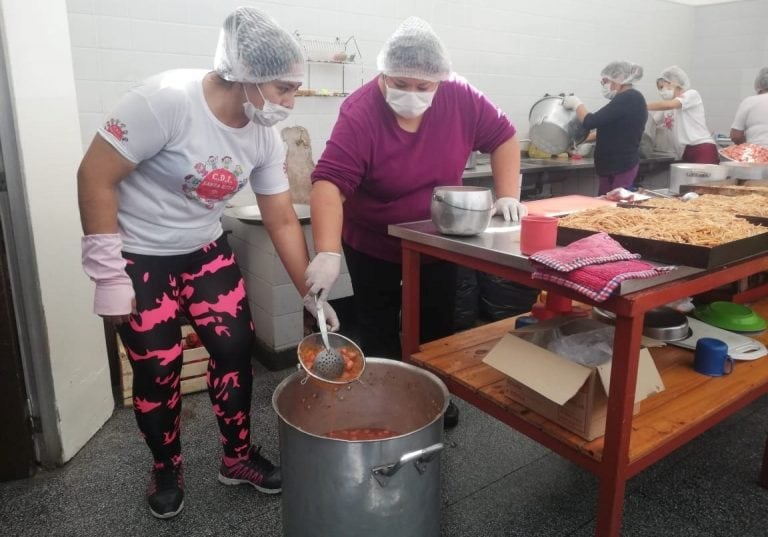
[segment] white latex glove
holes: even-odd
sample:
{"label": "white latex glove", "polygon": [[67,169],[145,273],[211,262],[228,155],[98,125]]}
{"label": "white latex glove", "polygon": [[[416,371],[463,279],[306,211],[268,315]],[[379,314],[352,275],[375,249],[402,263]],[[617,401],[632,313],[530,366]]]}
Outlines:
{"label": "white latex glove", "polygon": [[611,201],[632,201],[634,198],[634,193],[626,189],[622,188],[616,188],[604,194],[605,198]]}
{"label": "white latex glove", "polygon": [[527,208],[523,205],[522,205],[518,199],[511,197],[503,197],[496,200],[494,204],[494,214],[502,214],[505,221],[510,221],[515,222],[528,213]]}
{"label": "white latex glove", "polygon": [[335,311],[327,301],[318,299],[316,303],[314,294],[309,293],[303,297],[304,306],[317,321],[317,305],[321,306],[325,315],[326,323],[329,331],[334,332],[339,330],[340,324],[338,317]]}
{"label": "white latex glove", "polygon": [[582,104],[582,102],[579,98],[574,95],[569,95],[564,98],[562,103],[564,108],[570,110],[575,110],[578,106]]}
{"label": "white latex glove", "polygon": [[341,256],[339,253],[331,252],[319,252],[309,264],[305,272],[305,282],[308,287],[308,295],[318,295],[318,299],[322,301],[326,300],[333,285],[340,274]]}
{"label": "white latex glove", "polygon": [[[121,253],[122,249],[122,242],[118,234],[95,234],[83,236],[81,240],[82,256],[82,263],[84,271],[96,285],[94,301],[94,312],[103,317],[115,317],[119,318],[128,316],[133,312],[135,294],[131,280],[125,271],[126,262]],[[114,319],[118,321],[124,321],[127,319]]]}

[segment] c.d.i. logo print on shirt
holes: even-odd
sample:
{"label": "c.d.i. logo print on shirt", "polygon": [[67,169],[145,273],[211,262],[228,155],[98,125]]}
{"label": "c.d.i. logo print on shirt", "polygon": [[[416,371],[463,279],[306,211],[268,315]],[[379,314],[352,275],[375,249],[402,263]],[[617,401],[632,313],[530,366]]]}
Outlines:
{"label": "c.d.i. logo print on shirt", "polygon": [[231,198],[245,183],[242,167],[238,164],[232,165],[232,158],[228,156],[221,157],[220,164],[218,157],[211,155],[206,162],[199,162],[194,165],[195,173],[185,177],[182,189],[188,198],[197,200],[204,204],[207,208],[212,209],[216,202]]}

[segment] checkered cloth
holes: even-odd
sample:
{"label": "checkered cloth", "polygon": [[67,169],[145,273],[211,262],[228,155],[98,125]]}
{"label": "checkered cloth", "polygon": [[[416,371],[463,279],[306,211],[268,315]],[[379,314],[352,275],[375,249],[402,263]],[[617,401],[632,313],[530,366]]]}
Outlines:
{"label": "checkered cloth", "polygon": [[569,272],[581,267],[615,261],[641,258],[639,254],[631,253],[606,233],[599,232],[574,242],[562,248],[557,248],[539,251],[530,256],[530,261],[536,264],[540,264],[560,272]]}
{"label": "checkered cloth", "polygon": [[583,266],[569,272],[564,272],[543,267],[538,267],[531,278],[552,282],[563,286],[585,295],[596,302],[603,302],[619,287],[622,281],[633,279],[642,279],[651,278],[675,270],[675,266],[655,266],[642,260],[633,259]]}

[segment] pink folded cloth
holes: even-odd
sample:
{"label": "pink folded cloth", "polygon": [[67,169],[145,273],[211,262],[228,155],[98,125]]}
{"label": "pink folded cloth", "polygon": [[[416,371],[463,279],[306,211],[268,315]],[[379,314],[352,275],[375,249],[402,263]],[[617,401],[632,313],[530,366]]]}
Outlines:
{"label": "pink folded cloth", "polygon": [[675,266],[654,266],[644,261],[632,259],[592,265],[581,267],[566,273],[544,267],[538,268],[532,275],[532,279],[539,279],[565,286],[587,296],[597,302],[603,302],[618,288],[622,281],[632,279],[642,279],[651,278],[675,270]]}
{"label": "pink folded cloth", "polygon": [[567,272],[584,266],[622,260],[637,259],[641,256],[630,252],[604,232],[599,232],[578,240],[564,247],[539,251],[530,256],[531,262],[538,263],[555,270],[562,272]]}

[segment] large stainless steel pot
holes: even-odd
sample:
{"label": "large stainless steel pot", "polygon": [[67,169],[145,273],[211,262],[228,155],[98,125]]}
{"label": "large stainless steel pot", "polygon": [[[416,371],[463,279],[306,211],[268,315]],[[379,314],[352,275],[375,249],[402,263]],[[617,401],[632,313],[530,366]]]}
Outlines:
{"label": "large stainless steel pot", "polygon": [[[434,374],[408,364],[380,358],[368,358],[365,371],[359,382],[340,387],[311,379],[307,382],[304,372],[296,372],[279,384],[272,397],[272,404],[279,417],[279,429],[283,483],[282,504],[283,535],[287,537],[331,536],[336,537],[438,537],[440,533],[440,452],[442,448],[442,418],[448,403],[448,390]],[[328,432],[356,428],[381,428],[399,432],[398,436],[377,440],[352,441],[326,437]]]}
{"label": "large stainless steel pot", "polygon": [[493,195],[490,188],[470,186],[439,186],[434,188],[430,208],[432,221],[440,232],[446,234],[468,236],[479,234],[487,228],[494,212],[493,201]]}
{"label": "large stainless steel pot", "polygon": [[579,144],[586,139],[588,132],[577,118],[575,111],[566,109],[562,106],[563,96],[546,95],[534,104],[529,113],[529,135],[532,144],[542,151],[551,154],[558,154],[566,151],[571,147]]}

